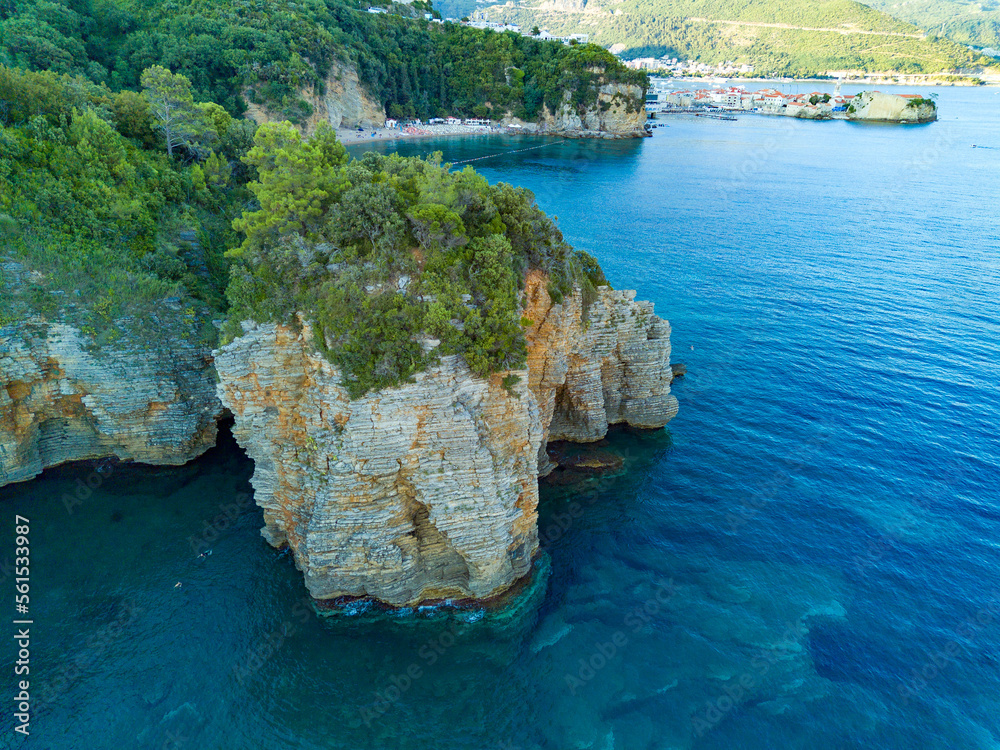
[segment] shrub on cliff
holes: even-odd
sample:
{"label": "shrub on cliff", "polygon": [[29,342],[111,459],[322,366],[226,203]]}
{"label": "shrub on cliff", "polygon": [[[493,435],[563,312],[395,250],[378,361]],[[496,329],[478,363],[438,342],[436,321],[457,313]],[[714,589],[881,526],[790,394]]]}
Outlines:
{"label": "shrub on cliff", "polygon": [[229,224],[235,211],[247,198],[241,157],[253,125],[234,122],[212,105],[203,105],[206,117],[212,115],[215,148],[202,163],[191,162],[190,151],[169,159],[154,131],[147,97],[133,92],[116,93],[78,77],[22,71],[0,66],[0,215],[5,216],[0,245],[0,264],[11,260],[21,271],[0,278],[0,318],[17,321],[38,312],[50,318],[63,317],[102,341],[113,341],[125,329],[142,327],[153,334],[184,317],[170,310],[158,321],[153,311],[166,298],[177,297],[181,310],[196,309],[202,313],[206,338],[212,338],[211,318],[224,304],[223,291],[229,278],[222,251],[237,241]]}
{"label": "shrub on cliff", "polygon": [[340,369],[351,396],[404,382],[445,354],[462,354],[472,371],[481,376],[523,366],[526,354],[521,297],[525,273],[532,267],[548,273],[552,289],[562,296],[578,284],[591,289],[606,282],[594,258],[571,250],[552,221],[539,210],[530,191],[501,184],[493,186],[469,167],[453,173],[437,154],[426,160],[370,154],[349,163],[331,131],[323,129],[307,142],[289,124],[262,125],[247,159],[260,177],[250,185],[260,205],[235,223],[246,233],[246,242],[230,255],[237,259],[228,292],[231,307],[225,337],[238,335],[240,322],[247,319],[295,324],[300,313],[312,324],[318,348]]}

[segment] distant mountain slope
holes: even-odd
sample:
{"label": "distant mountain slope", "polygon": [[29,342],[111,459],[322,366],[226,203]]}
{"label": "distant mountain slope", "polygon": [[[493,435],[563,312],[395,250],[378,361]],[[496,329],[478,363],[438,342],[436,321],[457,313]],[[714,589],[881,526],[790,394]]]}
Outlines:
{"label": "distant mountain slope", "polygon": [[854,0],[665,0],[521,0],[520,4],[494,5],[484,11],[491,19],[512,21],[528,27],[537,25],[559,33],[589,33],[592,41],[605,46],[622,45],[626,57],[667,55],[713,63],[728,61],[752,64],[756,71],[785,74],[811,74],[837,70],[896,71],[915,73],[927,73],[974,67],[989,63],[952,41],[927,38],[921,29]]}
{"label": "distant mountain slope", "polygon": [[934,34],[945,36],[958,43],[987,47],[1000,48],[1000,3],[996,0],[873,0],[867,4],[877,9],[901,19],[914,23]]}
{"label": "distant mountain slope", "polygon": [[436,10],[440,12],[443,18],[451,18],[460,19],[467,16],[471,17],[473,14],[481,5],[474,0],[438,0],[432,4]]}

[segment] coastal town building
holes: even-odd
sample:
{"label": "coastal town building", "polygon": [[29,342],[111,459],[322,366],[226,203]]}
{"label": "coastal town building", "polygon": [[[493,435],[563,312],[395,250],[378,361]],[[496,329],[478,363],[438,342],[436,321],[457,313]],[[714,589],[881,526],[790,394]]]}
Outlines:
{"label": "coastal town building", "polygon": [[753,65],[730,62],[725,62],[715,65],[711,65],[695,61],[681,60],[664,56],[659,58],[641,58],[628,60],[620,58],[623,64],[632,69],[652,71],[678,76],[707,77],[720,76],[733,77],[750,74],[754,71]]}
{"label": "coastal town building", "polygon": [[589,34],[554,35],[545,28],[539,29],[538,33],[533,33],[534,29],[523,29],[519,25],[490,21],[482,11],[477,11],[469,21],[462,23],[473,28],[503,32],[511,32],[545,41],[557,41],[566,45],[575,44],[586,44],[589,40]]}
{"label": "coastal town building", "polygon": [[[813,119],[830,117],[835,113],[844,113],[854,95],[843,95],[838,84],[833,94],[816,91],[794,94],[786,93],[773,88],[748,90],[744,87],[715,85],[707,88],[691,89],[678,89],[676,81],[667,78],[653,77],[646,95],[646,109],[648,113],[665,112],[698,108],[715,111],[742,112],[803,117]],[[903,97],[911,99],[919,98],[920,94],[910,94]]]}
{"label": "coastal town building", "polygon": [[[483,30],[489,30],[499,33],[510,32],[544,41],[556,41],[565,45],[580,44],[587,44],[589,40],[589,34],[556,35],[544,28],[540,29],[535,34],[535,28],[524,30],[518,25],[514,24],[490,21],[482,11],[477,11],[470,20],[461,20],[450,17],[446,19],[435,18],[432,13],[423,13],[424,20],[437,24],[448,22]],[[367,8],[367,12],[373,14],[384,14],[389,12],[385,7],[372,6]],[[405,0],[405,4],[410,4],[414,0]]]}

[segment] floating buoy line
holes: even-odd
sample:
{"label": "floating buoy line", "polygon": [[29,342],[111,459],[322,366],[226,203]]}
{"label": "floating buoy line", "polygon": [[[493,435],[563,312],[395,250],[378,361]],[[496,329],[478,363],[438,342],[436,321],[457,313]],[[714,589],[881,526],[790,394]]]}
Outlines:
{"label": "floating buoy line", "polygon": [[559,140],[535,146],[487,155],[448,163],[455,165],[468,163],[500,156],[530,151],[563,142],[567,141],[570,139],[564,138]]}

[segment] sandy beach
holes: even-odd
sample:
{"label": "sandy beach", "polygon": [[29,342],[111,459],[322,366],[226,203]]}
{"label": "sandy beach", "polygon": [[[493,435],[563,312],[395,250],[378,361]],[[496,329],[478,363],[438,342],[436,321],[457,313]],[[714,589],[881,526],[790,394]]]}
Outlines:
{"label": "sandy beach", "polygon": [[421,138],[432,138],[457,135],[490,135],[508,132],[514,132],[505,128],[465,125],[442,125],[438,124],[403,128],[383,128],[359,130],[342,128],[337,130],[338,139],[346,146],[382,141],[409,140]]}

